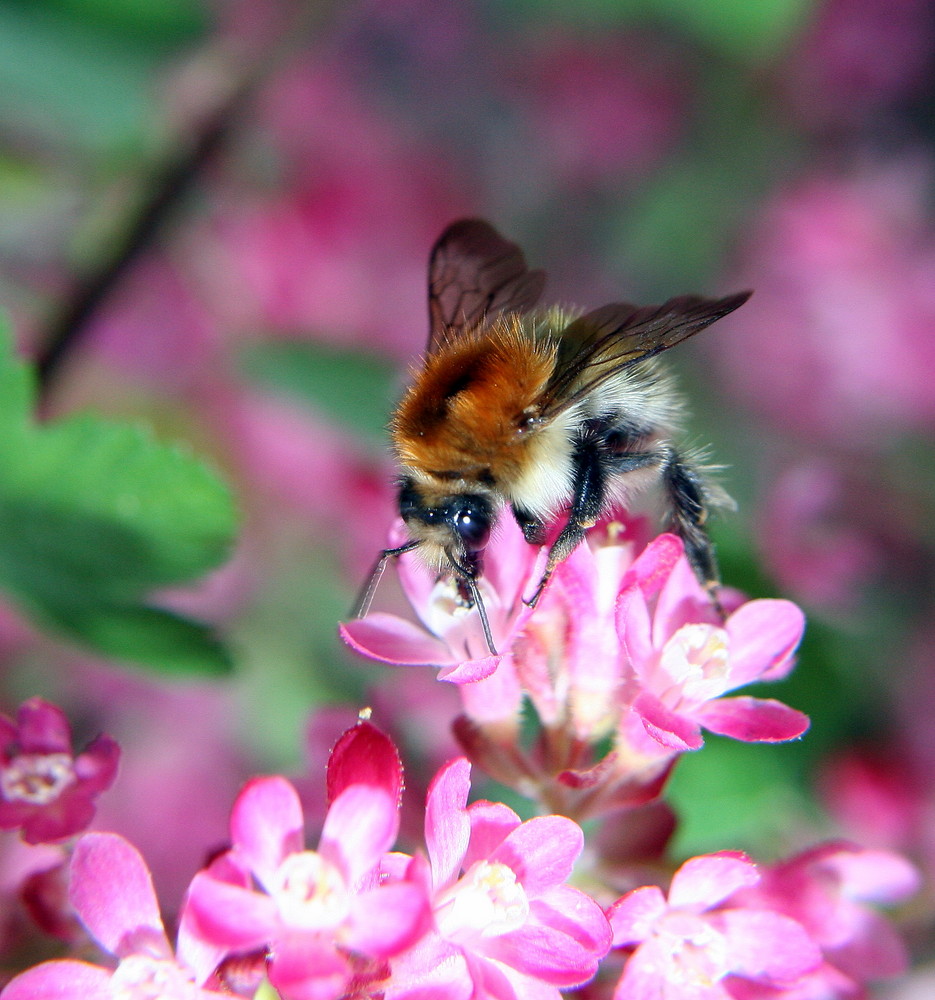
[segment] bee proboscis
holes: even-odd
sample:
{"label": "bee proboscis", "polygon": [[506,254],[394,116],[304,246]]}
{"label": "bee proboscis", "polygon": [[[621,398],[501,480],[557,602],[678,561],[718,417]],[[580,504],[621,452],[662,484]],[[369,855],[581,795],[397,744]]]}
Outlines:
{"label": "bee proboscis", "polygon": [[542,272],[528,269],[522,250],[481,219],[463,219],[448,226],[432,248],[429,265],[429,338],[426,352],[392,418],[391,433],[399,469],[398,506],[410,539],[381,553],[354,612],[366,614],[387,560],[415,549],[437,571],[453,574],[465,603],[477,607],[489,652],[497,653],[478,584],[492,527],[507,505],[531,545],[542,545],[550,524],[563,514],[564,522],[549,549],[545,570],[526,603],[535,606],[557,565],[581,542],[589,528],[614,504],[626,505],[633,492],[661,482],[667,501],[671,529],[682,538],[691,567],[716,601],[717,565],[705,525],[710,508],[725,499],[700,463],[674,445],[684,409],[672,380],[655,357],[741,306],[751,295],[747,291],[717,299],[681,295],[654,307],[615,302],[580,315],[536,307],[546,281]]}

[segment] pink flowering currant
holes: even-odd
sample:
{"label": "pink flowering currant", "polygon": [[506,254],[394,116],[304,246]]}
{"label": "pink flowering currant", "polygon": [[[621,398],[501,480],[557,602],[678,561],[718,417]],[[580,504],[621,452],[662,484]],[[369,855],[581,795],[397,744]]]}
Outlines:
{"label": "pink flowering currant", "polygon": [[673,876],[667,897],[658,886],[643,886],[622,897],[608,911],[615,946],[631,950],[613,1000],[658,1000],[662,998],[693,1000],[736,1000],[738,988],[746,984],[767,989],[765,995],[795,984],[820,964],[822,953],[799,922],[772,910],[731,903],[732,894],[757,885],[761,878],[756,866],[742,855],[726,852],[689,859]]}
{"label": "pink flowering currant", "polygon": [[115,741],[101,734],[80,754],[74,755],[71,746],[71,733],[67,719],[59,708],[39,698],[33,698],[20,705],[16,721],[0,714],[0,829],[21,828],[23,839],[32,844],[58,841],[75,834],[89,824],[95,813],[94,799],[111,785],[116,777],[119,749]]}
{"label": "pink flowering currant", "polygon": [[[365,723],[350,731],[361,735],[329,770],[329,791],[332,797],[317,850],[305,849],[302,809],[296,790],[281,776],[250,780],[234,804],[231,821],[232,848],[193,879],[182,921],[182,936],[200,943],[198,967],[202,973],[212,970],[228,956],[267,952],[269,980],[286,1000],[315,1000],[342,996],[351,984],[383,978],[386,960],[409,947],[423,935],[431,915],[423,886],[410,878],[383,884],[378,863],[394,843],[398,829],[399,765],[392,743]],[[386,763],[368,758],[365,751],[384,755]]]}
{"label": "pink flowering currant", "polygon": [[761,907],[787,915],[804,927],[822,951],[823,961],[806,976],[795,998],[846,998],[863,996],[865,984],[900,975],[907,967],[906,947],[894,928],[874,907],[898,904],[913,895],[921,885],[918,871],[907,860],[890,851],[861,848],[845,842],[823,843],[787,860],[764,869],[761,881],[736,896],[741,906]]}
{"label": "pink flowering currant", "polygon": [[208,1000],[222,995],[208,987],[209,976],[196,977],[190,957],[181,941],[176,958],[167,939],[148,867],[136,849],[117,834],[88,832],[77,841],[72,858],[69,898],[78,916],[103,949],[118,958],[117,968],[111,969],[76,960],[66,959],[45,962],[15,977],[1,993],[4,1000],[142,1000],[158,997],[174,1000]]}
{"label": "pink flowering currant", "polygon": [[433,781],[427,798],[425,832],[429,860],[395,858],[401,872],[422,879],[433,903],[434,928],[419,944],[390,961],[392,973],[384,995],[389,1000],[412,1000],[429,997],[448,1000],[493,996],[507,1000],[558,1000],[560,990],[589,981],[609,947],[612,933],[600,908],[589,896],[565,883],[583,846],[583,833],[573,821],[559,816],[540,816],[524,822],[507,806],[483,801],[466,806],[470,787],[470,763],[461,757],[445,766]]}
{"label": "pink flowering currant", "polygon": [[[792,657],[804,630],[804,615],[789,601],[773,599],[753,600],[739,605],[723,622],[683,557],[662,571],[662,586],[650,588],[639,582],[622,590],[617,605],[617,628],[630,668],[631,704],[649,734],[663,746],[675,751],[693,750],[702,746],[701,728],[746,741],[782,742],[800,736],[809,724],[806,716],[776,701],[747,697],[724,697],[727,693],[751,682],[780,678],[792,670]],[[663,535],[648,546],[635,565],[656,560]]]}

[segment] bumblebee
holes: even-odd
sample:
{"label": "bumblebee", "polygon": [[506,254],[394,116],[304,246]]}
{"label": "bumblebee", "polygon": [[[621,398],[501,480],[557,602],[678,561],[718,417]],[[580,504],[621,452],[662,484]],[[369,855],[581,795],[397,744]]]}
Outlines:
{"label": "bumblebee", "polygon": [[628,506],[634,493],[660,482],[667,502],[669,527],[681,537],[694,572],[716,601],[717,565],[705,525],[709,510],[725,500],[700,463],[673,442],[685,414],[673,380],[655,357],[743,305],[750,291],[715,299],[681,295],[655,307],[615,302],[580,315],[536,307],[546,282],[542,271],[528,269],[522,250],[481,219],[464,219],[447,227],[431,250],[429,266],[429,338],[427,348],[391,421],[391,435],[400,474],[397,506],[410,538],[405,544],[382,551],[355,610],[365,615],[387,560],[415,549],[435,571],[453,573],[465,604],[477,607],[491,654],[496,651],[478,585],[492,528],[507,505],[530,545],[543,545],[555,520],[563,522],[550,546],[544,572],[526,603],[536,604],[556,566],[581,542],[589,528],[613,505]]}

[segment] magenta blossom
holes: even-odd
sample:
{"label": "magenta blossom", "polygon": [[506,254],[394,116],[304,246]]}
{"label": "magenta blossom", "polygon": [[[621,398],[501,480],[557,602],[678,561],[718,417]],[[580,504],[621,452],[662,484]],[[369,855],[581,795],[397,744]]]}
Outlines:
{"label": "magenta blossom", "polygon": [[743,906],[760,907],[788,915],[804,927],[823,952],[823,962],[810,973],[793,997],[797,999],[862,996],[865,983],[901,975],[907,967],[906,947],[892,925],[873,908],[903,902],[918,890],[920,883],[918,871],[902,857],[890,851],[865,849],[842,842],[822,844],[763,871],[763,881],[739,894],[736,898]]}
{"label": "magenta blossom", "polygon": [[0,714],[0,829],[21,828],[23,839],[32,844],[54,842],[75,834],[89,824],[95,813],[94,799],[111,785],[116,776],[120,748],[106,735],[99,735],[82,754],[74,755],[71,746],[71,732],[67,719],[59,708],[39,698],[31,698],[20,707],[16,721]]}
{"label": "magenta blossom", "polygon": [[194,878],[183,918],[183,937],[199,940],[203,947],[198,967],[205,972],[230,955],[269,951],[269,979],[286,1000],[318,1000],[342,995],[351,979],[379,975],[386,959],[411,946],[424,933],[430,913],[423,887],[412,880],[380,885],[377,868],[384,853],[392,847],[398,828],[398,787],[385,787],[371,781],[395,782],[388,772],[381,777],[379,768],[359,775],[363,783],[345,784],[346,776],[330,787],[339,788],[327,814],[317,851],[305,849],[301,804],[293,786],[281,776],[250,780],[235,803],[231,819],[232,849]]}
{"label": "magenta blossom", "polygon": [[405,866],[405,874],[422,878],[431,896],[435,928],[415,947],[391,961],[392,977],[384,995],[389,1000],[412,1000],[430,997],[440,1000],[465,1000],[483,995],[511,1000],[558,1000],[560,990],[589,981],[610,946],[611,931],[601,910],[591,898],[565,883],[583,846],[583,833],[573,821],[561,816],[536,817],[524,823],[505,805],[481,801],[466,806],[470,787],[470,763],[460,757],[442,769],[432,783],[427,799],[425,831],[429,862],[417,857]]}
{"label": "magenta blossom", "polygon": [[614,1000],[657,1000],[666,996],[700,1000],[734,1000],[739,980],[776,990],[794,984],[821,962],[820,950],[798,922],[772,910],[733,905],[730,898],[737,891],[757,885],[761,878],[756,866],[741,854],[725,852],[690,859],[674,874],[667,898],[657,885],[635,889],[616,902],[608,911],[615,946],[633,949],[614,994]]}
{"label": "magenta blossom", "polygon": [[[428,665],[440,668],[439,679],[462,685],[482,680],[499,670],[512,675],[511,647],[531,612],[522,600],[525,588],[534,586],[534,568],[539,550],[526,543],[519,528],[511,518],[501,518],[496,534],[486,553],[485,572],[479,583],[498,655],[489,654],[477,610],[465,606],[450,575],[439,576],[426,568],[416,552],[401,557],[396,561],[400,582],[421,624],[387,613],[377,612],[340,625],[340,635],[352,649],[372,659],[395,665]],[[390,539],[390,545],[402,544],[407,537],[399,521]],[[519,705],[520,693],[515,683],[509,685],[510,711]]]}
{"label": "magenta blossom", "polygon": [[[635,584],[622,591],[617,606],[617,629],[632,672],[632,706],[650,735],[663,746],[676,751],[693,750],[702,746],[701,728],[746,741],[785,741],[800,736],[808,726],[807,716],[778,702],[750,697],[723,697],[729,692],[749,683],[782,677],[792,668],[793,654],[804,631],[804,616],[798,607],[786,600],[760,599],[741,604],[723,622],[683,556],[673,564],[667,557],[673,536],[661,536],[651,543],[633,566],[634,570],[644,567]],[[662,554],[666,556],[658,574],[652,571]],[[654,581],[651,588],[639,579]],[[663,581],[654,598],[660,575]]]}
{"label": "magenta blossom", "polygon": [[80,961],[67,959],[45,962],[15,977],[2,992],[3,1000],[112,1000],[116,997],[165,997],[174,1000],[208,1000],[222,995],[204,987],[206,978],[196,979],[182,943],[176,958],[166,937],[148,867],[135,848],[115,833],[88,833],[78,840],[71,862],[70,900],[77,914],[101,947],[119,960],[115,970]]}

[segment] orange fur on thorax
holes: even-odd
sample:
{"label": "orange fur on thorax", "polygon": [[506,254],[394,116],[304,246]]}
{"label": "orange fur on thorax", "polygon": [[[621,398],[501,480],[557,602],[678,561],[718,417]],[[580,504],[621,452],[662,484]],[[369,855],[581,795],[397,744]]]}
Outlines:
{"label": "orange fur on thorax", "polygon": [[398,457],[403,464],[427,474],[443,473],[442,478],[475,478],[485,473],[499,481],[508,480],[520,467],[526,442],[519,430],[523,416],[541,395],[554,368],[557,348],[548,341],[537,341],[522,331],[518,317],[508,317],[437,347],[426,359],[398,407],[391,427]]}

